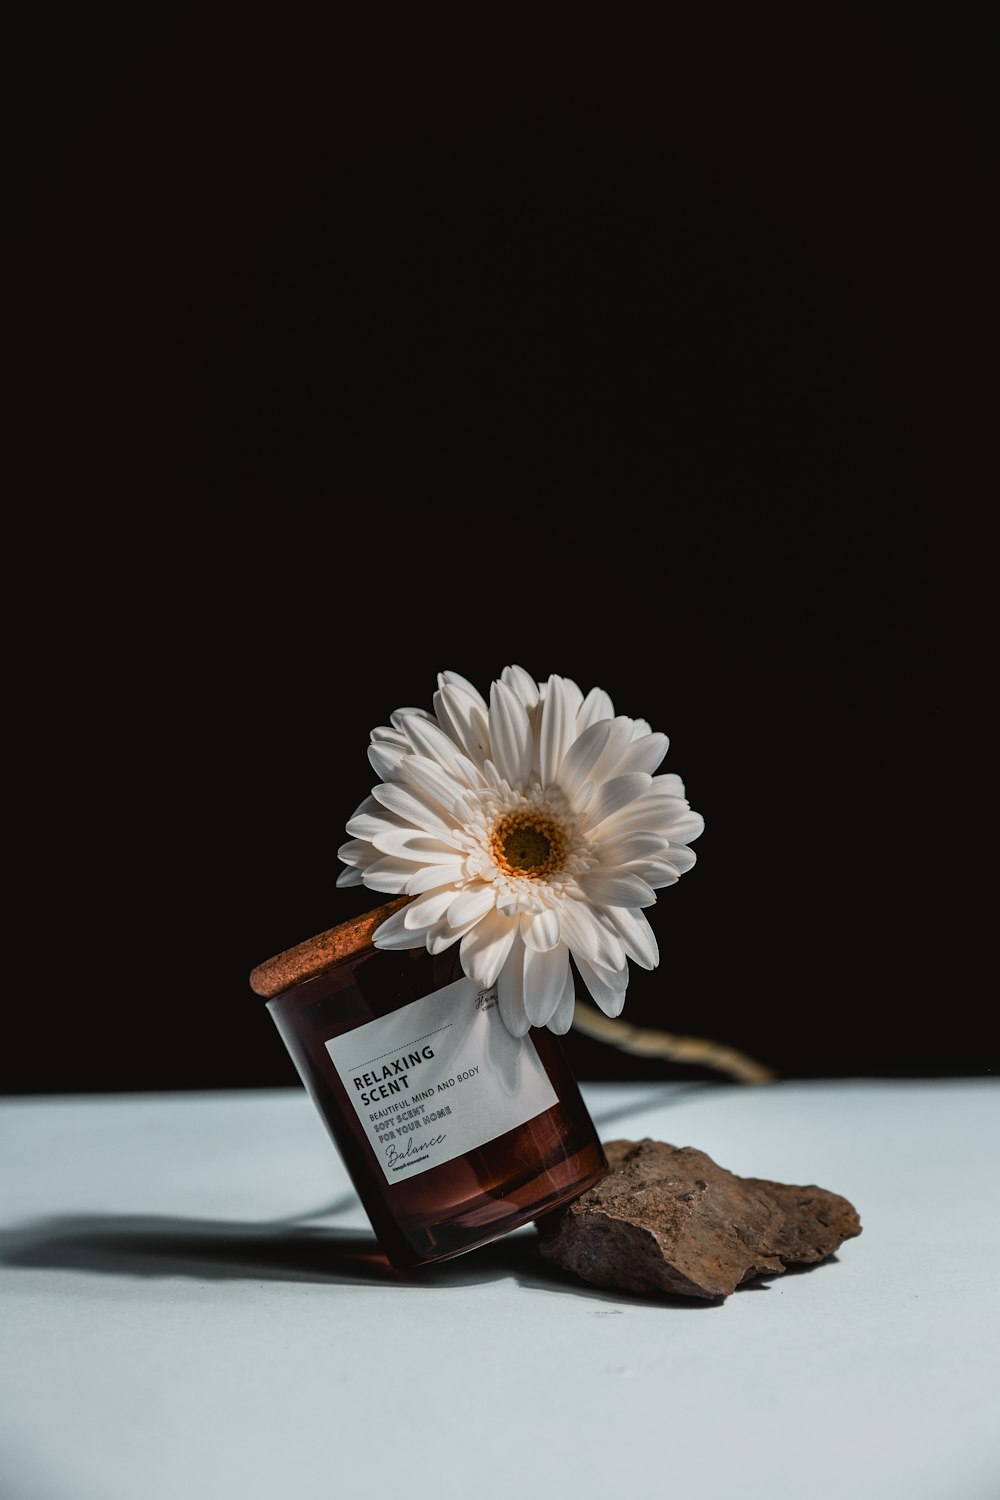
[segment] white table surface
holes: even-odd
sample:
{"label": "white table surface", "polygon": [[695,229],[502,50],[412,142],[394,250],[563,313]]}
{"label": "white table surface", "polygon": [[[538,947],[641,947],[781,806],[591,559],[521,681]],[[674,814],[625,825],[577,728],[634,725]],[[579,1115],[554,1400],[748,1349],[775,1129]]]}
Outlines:
{"label": "white table surface", "polygon": [[821,1266],[738,1291],[721,1303],[655,1302],[589,1289],[543,1265],[530,1227],[448,1264],[410,1275],[386,1272],[342,1164],[303,1090],[0,1100],[0,1497],[11,1500],[312,1500],[442,1500],[664,1495],[685,1500],[990,1500],[1000,1498],[1000,1190],[1000,1090],[988,1079],[949,1081],[584,1085],[584,1092],[603,1139],[646,1136],[703,1149],[736,1174],[823,1186],[852,1200],[864,1231]]}

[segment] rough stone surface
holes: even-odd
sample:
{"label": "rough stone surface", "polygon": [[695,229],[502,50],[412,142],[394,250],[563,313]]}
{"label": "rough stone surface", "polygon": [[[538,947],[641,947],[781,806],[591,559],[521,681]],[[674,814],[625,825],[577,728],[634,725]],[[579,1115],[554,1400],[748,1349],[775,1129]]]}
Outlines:
{"label": "rough stone surface", "polygon": [[814,1185],[799,1186],[733,1175],[700,1150],[648,1139],[604,1142],[610,1169],[604,1178],[575,1201],[537,1221],[541,1256],[593,1285],[649,1296],[682,1295],[706,1299],[722,1299],[753,1278],[781,1274],[788,1265],[822,1262],[845,1241],[862,1233],[858,1212],[845,1198]]}

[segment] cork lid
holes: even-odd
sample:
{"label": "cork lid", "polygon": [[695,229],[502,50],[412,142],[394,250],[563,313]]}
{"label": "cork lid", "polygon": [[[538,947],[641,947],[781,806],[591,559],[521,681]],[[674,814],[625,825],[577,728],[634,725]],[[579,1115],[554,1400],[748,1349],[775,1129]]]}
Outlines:
{"label": "cork lid", "polygon": [[250,975],[250,987],[258,995],[266,999],[273,998],[295,985],[321,974],[346,958],[373,946],[371,939],[374,932],[385,919],[409,903],[412,897],[404,896],[339,924],[264,961],[253,969]]}

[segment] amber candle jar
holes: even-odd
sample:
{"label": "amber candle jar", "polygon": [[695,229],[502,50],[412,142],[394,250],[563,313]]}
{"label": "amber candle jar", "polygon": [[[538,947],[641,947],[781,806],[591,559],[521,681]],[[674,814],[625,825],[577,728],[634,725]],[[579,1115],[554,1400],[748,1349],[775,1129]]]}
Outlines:
{"label": "amber candle jar", "polygon": [[536,1027],[520,1040],[509,1035],[498,1012],[495,989],[482,991],[462,975],[457,944],[437,957],[421,950],[377,951],[370,936],[387,916],[407,903],[404,897],[348,921],[257,966],[249,977],[252,990],[267,1001],[267,1008],[302,1081],[342,1157],[386,1257],[399,1269],[444,1260],[479,1247],[573,1199],[598,1180],[607,1169],[605,1154],[557,1036]]}

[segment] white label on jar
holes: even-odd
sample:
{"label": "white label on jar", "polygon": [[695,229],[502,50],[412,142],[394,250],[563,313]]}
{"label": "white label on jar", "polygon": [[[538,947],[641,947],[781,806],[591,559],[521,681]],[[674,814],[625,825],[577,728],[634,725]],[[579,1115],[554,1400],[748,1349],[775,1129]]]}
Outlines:
{"label": "white label on jar", "polygon": [[466,977],[325,1044],[388,1182],[398,1182],[466,1154],[548,1110],[559,1102],[530,1037],[515,1038],[506,1030],[498,1010],[496,987],[481,991]]}

